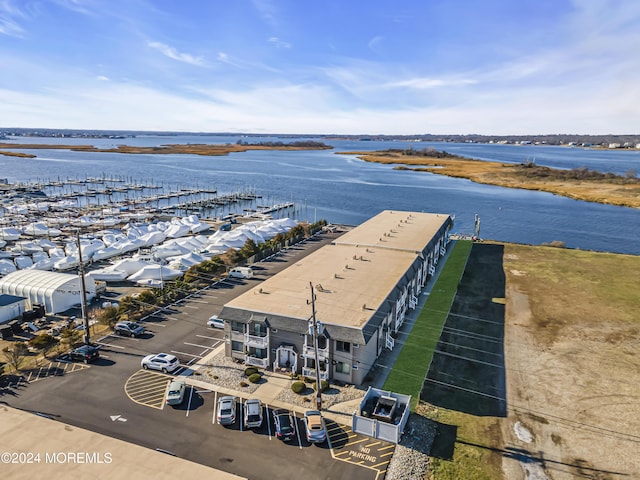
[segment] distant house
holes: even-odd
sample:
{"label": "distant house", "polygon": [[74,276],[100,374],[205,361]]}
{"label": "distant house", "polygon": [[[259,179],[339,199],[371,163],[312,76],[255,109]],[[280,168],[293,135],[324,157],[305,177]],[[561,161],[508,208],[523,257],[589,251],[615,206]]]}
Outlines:
{"label": "distant house", "polygon": [[[399,211],[384,211],[299,261],[226,304],[218,316],[225,321],[226,355],[250,365],[301,374],[314,378],[318,368],[321,379],[361,384],[383,350],[395,348],[394,336],[403,323],[408,310],[416,308],[421,291],[434,273],[439,260],[446,252],[453,220],[450,215]],[[315,293],[314,304],[318,323],[318,365],[315,358],[313,329],[310,323],[312,314],[311,285]]]}
{"label": "distant house", "polygon": [[621,148],[621,144],[619,143],[609,143],[608,146],[608,148],[613,149]]}

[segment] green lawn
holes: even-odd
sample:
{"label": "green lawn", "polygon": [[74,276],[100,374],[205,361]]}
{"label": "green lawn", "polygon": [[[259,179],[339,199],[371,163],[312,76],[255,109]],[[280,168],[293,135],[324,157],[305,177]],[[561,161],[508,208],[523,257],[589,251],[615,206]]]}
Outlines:
{"label": "green lawn", "polygon": [[459,282],[464,270],[472,245],[472,241],[457,241],[454,245],[444,266],[439,274],[438,278],[405,343],[385,383],[383,389],[412,396],[412,412],[418,403],[422,387],[444,324],[456,293]]}

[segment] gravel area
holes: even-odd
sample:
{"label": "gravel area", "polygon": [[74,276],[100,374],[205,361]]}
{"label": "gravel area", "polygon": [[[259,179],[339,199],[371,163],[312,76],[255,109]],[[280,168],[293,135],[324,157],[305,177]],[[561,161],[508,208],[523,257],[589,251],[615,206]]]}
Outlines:
{"label": "gravel area", "polygon": [[[225,358],[224,351],[209,360],[206,366],[201,366],[198,370],[199,375],[194,378],[225,388],[251,393],[257,389],[261,383],[251,384],[244,375],[245,365],[237,363],[231,359],[226,357]],[[267,381],[263,379],[262,382]]]}
{"label": "gravel area", "polygon": [[[387,470],[385,480],[412,480],[425,478],[426,473],[429,468],[429,453],[435,437],[437,433],[435,423],[428,419],[416,413],[412,413],[407,424],[400,443],[396,448]],[[418,406],[418,413],[420,410],[420,406]]]}
{"label": "gravel area", "polygon": [[[363,398],[367,391],[351,385],[343,386],[336,386],[331,384],[328,389],[322,392],[322,404],[323,408],[328,408],[344,402],[348,402]],[[308,408],[314,405],[315,393],[312,388],[312,384],[308,384],[307,389],[300,394],[294,393],[290,388],[286,388],[281,391],[275,399],[289,404]],[[342,407],[348,409],[344,413],[352,413],[354,408],[350,403]]]}

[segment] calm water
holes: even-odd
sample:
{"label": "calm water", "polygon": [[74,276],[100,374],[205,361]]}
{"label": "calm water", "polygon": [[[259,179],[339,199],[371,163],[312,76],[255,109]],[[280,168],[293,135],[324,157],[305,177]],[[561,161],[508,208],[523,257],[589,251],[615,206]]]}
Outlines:
{"label": "calm water", "polygon": [[[0,156],[0,176],[13,181],[119,175],[174,186],[215,188],[221,194],[251,188],[264,196],[264,204],[291,200],[297,203],[297,219],[325,219],[334,223],[359,224],[384,209],[409,210],[455,214],[455,232],[472,234],[474,214],[481,215],[481,237],[503,241],[534,244],[559,240],[574,248],[640,254],[640,210],[581,202],[549,194],[475,184],[469,181],[430,174],[395,170],[388,166],[363,162],[352,156],[334,153],[349,150],[372,150],[412,146],[417,149],[428,146],[470,157],[516,163],[532,157],[538,164],[561,168],[581,167],[624,174],[631,170],[640,170],[640,152],[589,150],[563,147],[389,142],[327,141],[335,150],[298,152],[252,151],[221,157],[209,157],[190,155],[130,155],[103,153],[87,153],[51,150],[32,151],[38,158],[22,159]],[[100,147],[109,147],[122,143],[145,146],[173,143],[235,143],[240,136],[185,136],[149,136],[126,139],[20,139],[16,141],[37,143],[94,144]]]}

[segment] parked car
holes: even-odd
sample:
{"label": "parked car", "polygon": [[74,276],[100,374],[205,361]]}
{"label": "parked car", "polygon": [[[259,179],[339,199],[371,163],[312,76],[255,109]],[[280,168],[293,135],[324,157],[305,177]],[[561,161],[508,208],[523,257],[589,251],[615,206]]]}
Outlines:
{"label": "parked car", "polygon": [[224,329],[224,321],[221,319],[216,315],[212,315],[207,322],[208,326],[213,328]]}
{"label": "parked car", "polygon": [[169,384],[166,396],[166,403],[169,405],[179,405],[183,403],[186,386],[185,381],[173,381]]}
{"label": "parked car", "polygon": [[146,369],[150,369],[162,371],[164,373],[172,372],[179,368],[179,361],[177,357],[173,355],[164,353],[159,353],[146,356],[142,359],[141,364],[142,368]]}
{"label": "parked car", "polygon": [[276,437],[281,440],[286,441],[292,440],[296,434],[295,426],[296,424],[295,419],[289,411],[285,409],[277,409],[273,411],[273,418],[274,420]]}
{"label": "parked car", "polygon": [[236,409],[237,401],[236,397],[232,396],[223,396],[218,400],[217,419],[217,423],[223,425],[231,425],[235,423],[236,419]]}
{"label": "parked car", "polygon": [[228,276],[232,278],[235,278],[248,279],[253,277],[253,270],[249,267],[236,267],[232,269],[229,272]]}
{"label": "parked car", "polygon": [[71,350],[68,354],[72,361],[83,361],[84,363],[88,363],[95,360],[99,358],[99,352],[98,348],[91,345],[83,345],[79,347]]}
{"label": "parked car", "polygon": [[324,419],[319,411],[315,410],[309,410],[304,413],[304,422],[307,440],[312,443],[321,443],[325,441],[327,437],[327,432]]}
{"label": "parked car", "polygon": [[263,407],[261,401],[258,399],[247,399],[244,404],[244,424],[247,429],[252,428],[258,428],[262,425],[263,419]]}
{"label": "parked car", "polygon": [[114,326],[114,333],[121,335],[125,335],[131,337],[136,337],[141,335],[145,332],[145,328],[141,325],[135,322],[127,321],[119,322]]}

